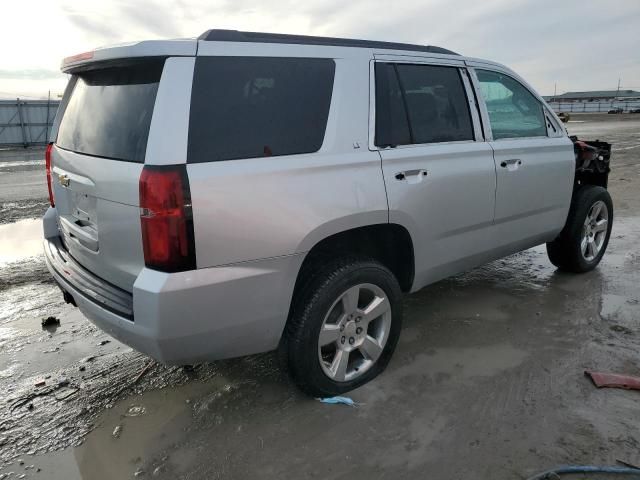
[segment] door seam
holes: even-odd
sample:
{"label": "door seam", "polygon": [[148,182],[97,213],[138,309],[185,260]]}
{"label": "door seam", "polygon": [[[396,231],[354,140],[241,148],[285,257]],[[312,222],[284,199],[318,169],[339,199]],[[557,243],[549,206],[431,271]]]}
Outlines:
{"label": "door seam", "polygon": [[496,157],[496,153],[491,141],[486,141],[487,145],[491,148],[492,158],[493,158],[494,172],[495,185],[494,194],[494,208],[492,224],[494,225],[496,224],[497,202],[497,194],[499,186],[498,181]]}
{"label": "door seam", "polygon": [[389,197],[386,184],[386,180],[384,174],[381,151],[377,149],[377,153],[379,157],[380,163],[380,172],[384,189],[387,207],[387,223],[390,223],[390,212]]}

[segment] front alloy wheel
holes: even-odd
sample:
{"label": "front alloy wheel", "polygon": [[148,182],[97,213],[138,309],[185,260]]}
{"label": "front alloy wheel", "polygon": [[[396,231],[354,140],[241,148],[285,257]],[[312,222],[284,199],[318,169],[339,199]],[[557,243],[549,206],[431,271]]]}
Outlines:
{"label": "front alloy wheel", "polygon": [[585,219],[582,235],[581,246],[581,251],[583,256],[588,262],[592,262],[599,254],[607,238],[608,224],[608,220],[609,216],[607,207],[603,201],[599,200],[592,205]]}
{"label": "front alloy wheel", "polygon": [[547,251],[550,261],[561,270],[579,273],[590,271],[598,265],[606,250],[611,233],[613,218],[613,204],[609,193],[604,187],[589,185],[584,185],[574,192],[566,223],[563,229],[554,241],[547,243]]}

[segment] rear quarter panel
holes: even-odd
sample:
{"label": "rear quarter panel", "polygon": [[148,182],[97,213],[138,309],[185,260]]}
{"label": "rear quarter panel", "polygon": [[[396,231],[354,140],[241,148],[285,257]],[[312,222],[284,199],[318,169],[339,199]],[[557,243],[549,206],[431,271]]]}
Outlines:
{"label": "rear quarter panel", "polygon": [[[301,46],[273,49],[267,48],[258,50],[263,56],[309,56],[334,59],[336,63],[334,86],[325,136],[321,149],[316,153],[275,157],[234,160],[187,165],[192,197],[197,263],[200,268],[306,252],[326,236],[354,227],[388,222],[387,202],[378,152],[368,151],[369,81],[369,51],[361,49],[341,49]],[[259,55],[249,47],[224,48],[209,45],[216,42],[204,42],[209,50],[204,50],[205,54]]]}

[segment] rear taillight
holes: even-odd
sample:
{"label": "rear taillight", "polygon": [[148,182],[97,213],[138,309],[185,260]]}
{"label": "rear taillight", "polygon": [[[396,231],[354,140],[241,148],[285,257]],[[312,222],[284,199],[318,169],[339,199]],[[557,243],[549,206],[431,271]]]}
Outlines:
{"label": "rear taillight", "polygon": [[139,186],[142,238],[145,263],[147,267],[166,272],[175,272],[196,269],[195,249],[190,190],[185,165],[175,165],[173,166],[145,166],[140,177]]}
{"label": "rear taillight", "polygon": [[46,148],[45,153],[46,177],[48,190],[49,200],[51,207],[55,207],[52,185],[51,171],[52,167],[51,160],[51,152],[53,147],[53,143],[49,143]]}

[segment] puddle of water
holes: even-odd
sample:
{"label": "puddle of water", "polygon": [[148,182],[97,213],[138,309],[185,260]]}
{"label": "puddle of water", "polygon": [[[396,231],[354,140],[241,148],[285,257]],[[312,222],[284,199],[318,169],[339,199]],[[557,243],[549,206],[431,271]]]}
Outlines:
{"label": "puddle of water", "polygon": [[[149,465],[149,461],[159,451],[166,449],[185,430],[192,418],[192,399],[212,391],[224,390],[227,380],[221,377],[217,377],[206,382],[194,382],[178,388],[164,389],[147,392],[137,399],[145,404],[131,405],[131,399],[124,399],[118,402],[100,416],[99,426],[86,437],[80,446],[68,448],[61,452],[53,452],[42,455],[21,455],[25,465],[33,464],[36,468],[40,468],[42,477],[53,480],[102,480],[134,478],[136,472],[140,472],[136,477],[147,478],[154,477],[154,470],[162,470],[164,462],[159,459],[157,464]],[[23,468],[15,463],[0,469],[0,474],[11,471],[22,473]]]}
{"label": "puddle of water", "polygon": [[42,243],[43,235],[41,219],[26,219],[13,223],[4,225],[0,225],[0,266],[25,259],[42,253]]}

